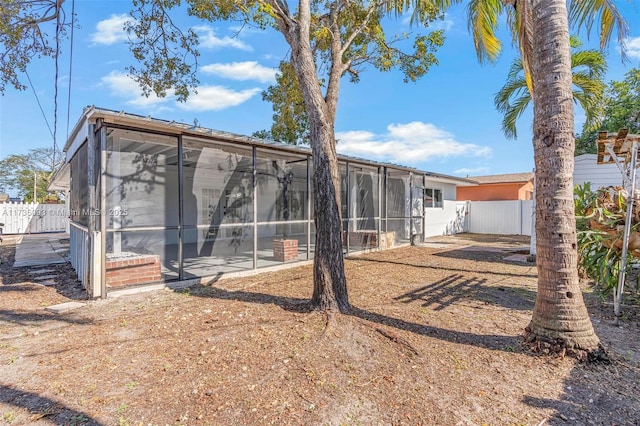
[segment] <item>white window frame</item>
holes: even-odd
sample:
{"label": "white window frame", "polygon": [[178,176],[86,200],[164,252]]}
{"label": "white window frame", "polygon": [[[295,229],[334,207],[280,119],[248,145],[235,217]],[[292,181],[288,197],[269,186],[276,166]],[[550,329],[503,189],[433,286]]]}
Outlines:
{"label": "white window frame", "polygon": [[[429,187],[424,187],[424,208],[444,208],[443,197],[443,191],[441,188]],[[432,191],[430,195],[427,195],[428,191]],[[439,194],[439,197],[436,195]]]}

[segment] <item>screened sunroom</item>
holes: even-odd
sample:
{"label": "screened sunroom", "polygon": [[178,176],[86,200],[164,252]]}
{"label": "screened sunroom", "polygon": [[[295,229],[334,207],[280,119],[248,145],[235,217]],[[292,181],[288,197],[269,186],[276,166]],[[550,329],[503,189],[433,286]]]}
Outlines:
{"label": "screened sunroom", "polygon": [[[313,165],[309,149],[125,113],[89,107],[84,112],[65,147],[67,164],[57,176],[58,185],[64,182],[69,190],[71,263],[92,297],[106,297],[110,291],[145,285],[187,284],[231,274],[253,273],[313,259],[315,242],[314,212],[312,187]],[[343,227],[343,249],[346,255],[371,250],[387,249],[421,240],[427,235],[429,217],[442,217],[443,230],[455,216],[455,204],[452,217],[445,204],[455,198],[455,185],[475,185],[473,181],[349,157],[339,157]]]}

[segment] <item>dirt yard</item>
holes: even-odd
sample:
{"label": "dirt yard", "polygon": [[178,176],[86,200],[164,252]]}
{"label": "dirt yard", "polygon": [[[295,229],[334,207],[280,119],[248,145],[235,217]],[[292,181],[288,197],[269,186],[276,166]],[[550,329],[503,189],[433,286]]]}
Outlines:
{"label": "dirt yard", "polygon": [[626,306],[623,327],[612,326],[612,305],[599,301],[584,288],[594,325],[613,362],[609,365],[578,363],[575,359],[533,354],[522,343],[523,330],[529,322],[536,292],[536,267],[530,263],[508,260],[528,239],[464,234],[430,240],[424,247],[407,247],[346,259],[352,314],[331,316],[301,311],[300,306],[312,293],[311,266],[217,282],[180,291],[163,290],[85,303],[85,307],[63,314],[49,313],[46,306],[84,298],[68,264],[55,266],[56,287],[35,284],[28,268],[12,268],[15,248],[7,238],[0,248],[0,425],[551,425],[640,425],[640,333],[638,307]]}

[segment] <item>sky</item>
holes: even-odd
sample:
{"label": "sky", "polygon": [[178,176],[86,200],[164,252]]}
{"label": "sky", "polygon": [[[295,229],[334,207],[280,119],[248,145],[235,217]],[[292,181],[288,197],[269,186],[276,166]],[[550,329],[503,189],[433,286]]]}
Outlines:
{"label": "sky", "polygon": [[[31,63],[21,81],[29,87],[21,92],[8,86],[0,99],[0,159],[13,154],[26,154],[30,149],[54,146],[54,127],[57,146],[61,148],[87,105],[191,124],[196,120],[200,126],[245,135],[271,127],[273,111],[270,103],[263,101],[261,93],[274,83],[278,63],[288,57],[288,47],[280,33],[221,22],[190,21],[177,13],[174,19],[198,33],[200,41],[199,93],[190,96],[184,104],[172,97],[142,97],[140,88],[127,76],[126,67],[138,65],[127,47],[123,23],[129,18],[130,0],[68,0],[63,3],[69,18],[74,5],[77,26],[72,37],[62,41],[62,51],[58,67],[58,94],[55,98],[55,64],[52,58],[38,59]],[[500,114],[494,108],[493,97],[506,81],[508,70],[517,54],[503,25],[500,33],[504,50],[496,64],[479,65],[467,27],[464,7],[454,7],[433,28],[445,30],[445,43],[436,53],[439,63],[416,83],[404,83],[401,72],[393,71],[383,73],[370,66],[362,72],[358,84],[342,79],[335,127],[338,153],[413,167],[426,171],[461,177],[533,171],[533,152],[531,140],[532,106],[518,122],[518,140],[508,140],[502,135]],[[628,20],[630,31],[627,47],[628,63],[622,63],[618,44],[614,39],[606,53],[608,64],[607,82],[623,80],[625,72],[640,65],[640,10],[633,1],[619,1],[619,5]],[[394,31],[425,32],[424,28],[410,27],[406,16],[391,23]],[[597,36],[581,34],[585,48],[597,47]],[[575,124],[578,133],[584,121],[584,113],[576,107]]]}

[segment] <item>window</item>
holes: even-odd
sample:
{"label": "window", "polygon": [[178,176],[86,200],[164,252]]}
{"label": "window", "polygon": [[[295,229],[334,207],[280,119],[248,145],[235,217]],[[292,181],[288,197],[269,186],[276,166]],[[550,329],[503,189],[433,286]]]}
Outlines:
{"label": "window", "polygon": [[436,207],[441,208],[443,207],[442,194],[442,190],[433,188],[425,188],[424,203],[424,208],[431,208]]}

